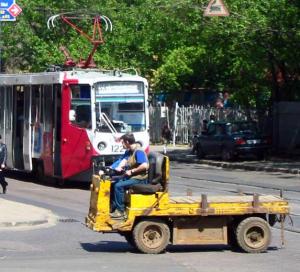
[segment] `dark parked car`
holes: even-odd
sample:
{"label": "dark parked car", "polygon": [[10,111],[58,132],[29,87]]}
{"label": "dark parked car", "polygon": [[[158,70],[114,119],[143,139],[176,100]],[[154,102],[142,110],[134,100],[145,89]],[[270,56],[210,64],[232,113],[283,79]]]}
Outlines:
{"label": "dark parked car", "polygon": [[242,121],[230,122],[216,122],[209,123],[207,130],[197,137],[194,148],[199,159],[209,155],[220,156],[224,160],[231,160],[235,159],[240,155],[255,155],[259,159],[263,159],[271,145],[270,139],[259,134],[257,127],[255,122]]}

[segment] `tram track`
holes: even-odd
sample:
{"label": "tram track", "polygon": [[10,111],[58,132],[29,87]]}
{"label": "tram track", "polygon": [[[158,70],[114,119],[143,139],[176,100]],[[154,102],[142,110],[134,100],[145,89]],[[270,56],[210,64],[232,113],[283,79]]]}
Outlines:
{"label": "tram track", "polygon": [[[186,176],[174,176],[174,177],[185,180],[185,184],[176,183],[173,185],[186,186],[187,184],[186,180],[190,180],[201,181],[205,182],[218,183],[224,185],[228,184],[231,186],[247,187],[251,188],[260,189],[265,189],[275,191],[277,191],[279,196],[281,189],[283,188],[277,187],[272,187],[268,186],[251,184],[252,185],[235,182],[231,182],[213,179],[197,178],[190,177]],[[214,190],[227,192],[232,193],[236,193],[239,191],[235,190],[222,188],[218,188],[214,187]],[[189,183],[189,187],[196,188],[212,189],[210,187],[194,185]],[[298,198],[284,197],[288,200],[289,200],[300,203],[300,199]],[[298,193],[300,193],[300,191],[296,190],[283,189],[283,192]],[[249,194],[253,193],[253,191],[251,191],[251,193],[249,191]],[[243,192],[243,193],[248,194],[247,192]]]}
{"label": "tram track", "polygon": [[[246,185],[237,183],[222,181],[222,182],[214,180],[200,179],[190,178],[188,179],[201,180],[207,182],[226,184],[228,184],[233,185],[231,186],[237,185],[241,187],[247,187],[261,189],[266,189],[278,192],[278,196],[280,193],[280,189],[260,186],[250,185]],[[232,193],[240,193],[238,192],[240,191],[236,190],[221,188],[212,188],[216,191]],[[286,200],[295,202],[300,204],[300,199],[287,196],[283,196]],[[201,189],[199,188],[207,189],[211,189],[211,187],[207,186],[200,186],[189,184],[188,186],[192,188],[194,188]],[[182,186],[187,187],[187,183],[183,184],[177,183],[174,185],[178,186]],[[245,191],[242,192],[245,194],[253,194],[253,191],[249,190],[249,192]],[[181,176],[177,176],[177,178],[181,178],[186,180],[187,177]],[[284,192],[292,192],[294,193],[296,191],[284,190]],[[300,216],[300,214],[295,213],[294,216]]]}
{"label": "tram track", "polygon": [[[199,186],[189,185],[187,186],[187,184],[175,184],[175,186],[187,187],[195,188],[199,189],[202,188],[207,190],[212,188],[204,186]],[[236,190],[230,190],[214,188],[214,190],[223,192],[236,193],[240,193]],[[286,200],[295,202],[299,202],[300,205],[300,200],[298,199],[287,197],[285,197]],[[300,217],[300,214],[296,213],[291,213],[289,214],[297,217]],[[244,194],[249,195],[253,194],[253,192],[243,192]]]}

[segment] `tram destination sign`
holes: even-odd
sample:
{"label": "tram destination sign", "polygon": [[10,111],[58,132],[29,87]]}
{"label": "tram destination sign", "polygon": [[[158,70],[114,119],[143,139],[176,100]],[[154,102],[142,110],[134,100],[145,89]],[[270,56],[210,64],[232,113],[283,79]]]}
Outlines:
{"label": "tram destination sign", "polygon": [[22,12],[22,10],[15,2],[15,0],[9,0],[3,1],[5,0],[0,0],[0,22],[3,21],[16,21],[16,17]]}

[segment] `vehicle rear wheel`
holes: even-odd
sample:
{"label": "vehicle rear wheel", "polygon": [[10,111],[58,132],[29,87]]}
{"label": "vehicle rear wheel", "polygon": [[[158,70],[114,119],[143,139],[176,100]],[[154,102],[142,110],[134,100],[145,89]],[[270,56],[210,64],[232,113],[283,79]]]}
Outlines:
{"label": "vehicle rear wheel", "polygon": [[203,159],[205,155],[204,154],[202,147],[199,145],[197,145],[196,148],[196,154],[198,159]]}
{"label": "vehicle rear wheel", "polygon": [[266,156],[266,153],[264,152],[259,152],[256,156],[258,160],[265,160]]}
{"label": "vehicle rear wheel", "polygon": [[149,219],[140,222],[136,225],[133,231],[133,238],[136,246],[141,252],[149,254],[157,254],[163,252],[166,248],[169,243],[170,237],[170,232],[169,227],[165,223],[160,220]]}
{"label": "vehicle rear wheel", "polygon": [[240,222],[236,230],[237,243],[242,250],[249,253],[258,253],[266,251],[270,243],[271,239],[271,233],[269,225],[265,220],[259,217],[249,217]]}

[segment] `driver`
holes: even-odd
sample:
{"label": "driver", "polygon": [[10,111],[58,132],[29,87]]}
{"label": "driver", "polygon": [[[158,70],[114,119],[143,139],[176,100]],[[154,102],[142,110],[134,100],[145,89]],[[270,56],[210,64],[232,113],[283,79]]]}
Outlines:
{"label": "driver", "polygon": [[116,171],[120,172],[124,172],[124,175],[113,184],[112,210],[115,210],[109,215],[113,218],[120,218],[124,217],[125,213],[125,209],[124,200],[125,190],[131,186],[137,184],[146,184],[148,181],[148,172],[149,164],[148,159],[146,154],[143,150],[139,149],[139,145],[135,143],[135,138],[133,134],[125,134],[120,137],[124,149],[126,149],[125,153],[120,159],[115,162],[112,166]]}

